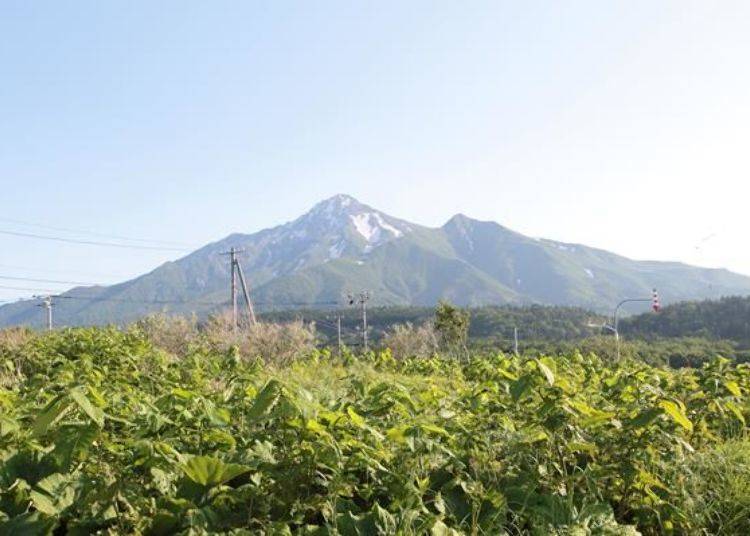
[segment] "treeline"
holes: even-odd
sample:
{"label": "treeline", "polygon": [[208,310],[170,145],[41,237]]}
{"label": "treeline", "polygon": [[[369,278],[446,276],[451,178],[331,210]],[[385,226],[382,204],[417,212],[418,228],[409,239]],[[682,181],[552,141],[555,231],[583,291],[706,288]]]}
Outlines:
{"label": "treeline", "polygon": [[[726,340],[710,340],[705,338],[685,337],[640,339],[631,337],[622,339],[620,345],[621,358],[639,360],[654,366],[668,366],[672,368],[699,367],[717,357],[725,358],[737,363],[750,362],[750,351],[734,341]],[[521,354],[532,355],[569,355],[577,351],[584,355],[592,353],[606,360],[612,361],[616,359],[616,343],[613,336],[595,336],[572,341],[522,341],[520,348]],[[489,352],[493,349],[488,346],[484,348]],[[503,351],[509,351],[507,346]]]}
{"label": "treeline", "polygon": [[[582,308],[555,306],[530,305],[526,306],[487,306],[467,309],[470,318],[469,337],[472,341],[481,341],[488,344],[506,344],[513,341],[515,327],[521,340],[554,341],[572,341],[596,334],[598,330],[589,326],[604,321],[602,316]],[[267,321],[282,322],[301,319],[307,322],[315,322],[318,333],[332,340],[337,337],[337,316],[341,314],[342,335],[348,345],[358,345],[357,335],[361,333],[362,317],[358,307],[338,311],[324,310],[303,310],[265,313],[261,317]],[[397,325],[404,324],[421,325],[434,319],[435,307],[376,307],[367,310],[368,332],[373,342],[380,341],[387,332]]]}
{"label": "treeline", "polygon": [[[658,314],[649,313],[621,320],[621,355],[656,365],[675,367],[696,367],[718,356],[737,362],[750,362],[750,298],[733,297],[709,302],[685,302],[666,307]],[[520,353],[530,355],[567,355],[578,350],[583,354],[594,353],[606,359],[616,359],[616,341],[608,331],[593,326],[600,325],[610,319],[581,308],[531,305],[527,306],[491,306],[467,309],[469,316],[468,346],[472,351],[487,354],[515,351],[514,328],[518,329],[518,349]],[[428,307],[388,307],[368,309],[368,331],[372,346],[378,347],[406,340],[410,346],[425,347],[425,338],[428,332],[396,330],[396,326],[424,326],[434,321],[436,309]],[[264,320],[278,322],[301,320],[315,323],[319,343],[334,346],[337,339],[337,315],[341,315],[342,343],[352,349],[361,346],[361,311],[356,308],[338,311],[315,310],[271,313],[264,315]]]}
{"label": "treeline", "polygon": [[750,348],[750,297],[733,296],[715,300],[683,302],[664,307],[658,314],[648,313],[624,319],[621,323],[620,330],[623,335],[645,339],[684,337],[695,337],[713,340],[730,340],[739,344],[744,348]]}

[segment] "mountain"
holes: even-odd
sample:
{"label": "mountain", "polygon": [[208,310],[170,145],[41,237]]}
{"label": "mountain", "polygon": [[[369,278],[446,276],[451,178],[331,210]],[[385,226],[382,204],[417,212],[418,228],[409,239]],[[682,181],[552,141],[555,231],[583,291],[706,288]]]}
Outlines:
{"label": "mountain", "polygon": [[[723,270],[699,268],[683,264],[633,260],[588,246],[527,237],[493,222],[478,221],[458,214],[440,228],[429,228],[389,216],[346,195],[338,195],[316,204],[310,211],[291,222],[251,234],[233,234],[130,281],[106,287],[83,287],[72,289],[56,301],[55,322],[63,325],[130,321],[154,310],[202,314],[226,306],[230,276],[227,256],[221,255],[231,247],[242,249],[238,256],[250,284],[253,299],[259,309],[279,309],[328,302],[341,302],[348,291],[370,290],[373,305],[431,305],[443,298],[462,305],[535,303],[578,306],[606,312],[623,297],[649,296],[652,288],[657,286],[665,302],[750,294],[750,278]],[[40,323],[41,313],[33,302],[19,302],[0,307],[0,325]]]}

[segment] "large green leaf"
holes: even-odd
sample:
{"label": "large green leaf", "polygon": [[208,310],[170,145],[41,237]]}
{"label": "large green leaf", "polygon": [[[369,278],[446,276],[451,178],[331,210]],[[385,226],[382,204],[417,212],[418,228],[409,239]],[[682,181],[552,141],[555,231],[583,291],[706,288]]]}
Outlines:
{"label": "large green leaf", "polygon": [[550,386],[554,385],[555,381],[555,375],[552,369],[554,363],[548,358],[544,358],[538,359],[536,361],[538,368],[548,382]]}
{"label": "large green leaf", "polygon": [[64,413],[72,406],[70,401],[65,395],[58,395],[46,405],[44,409],[37,415],[32,426],[32,430],[35,435],[40,436],[46,433],[49,427],[60,418],[64,415]]}
{"label": "large green leaf", "polygon": [[0,415],[0,438],[10,434],[19,431],[20,427],[17,421],[11,417],[4,415]]}
{"label": "large green leaf", "polygon": [[518,401],[526,394],[533,384],[533,380],[531,376],[527,375],[523,375],[517,380],[513,382],[510,387],[510,392],[512,397],[514,401]]}
{"label": "large green leaf", "polygon": [[249,472],[251,468],[245,465],[230,463],[226,463],[219,459],[207,456],[195,456],[182,465],[183,473],[192,481],[206,487],[212,487],[226,482],[242,474]]}
{"label": "large green leaf", "polygon": [[659,402],[659,406],[663,409],[665,413],[669,416],[678,424],[689,431],[693,431],[693,424],[686,415],[683,408],[675,402],[668,400],[663,400]]}
{"label": "large green leaf", "polygon": [[283,388],[280,382],[274,379],[269,381],[262,390],[255,398],[253,405],[247,413],[247,418],[251,420],[259,420],[268,415],[273,407],[278,403],[281,397]]}
{"label": "large green leaf", "polygon": [[644,428],[651,424],[655,420],[661,415],[661,411],[657,408],[650,408],[640,412],[638,415],[628,421],[628,425],[632,427],[639,428]]}
{"label": "large green leaf", "polygon": [[31,494],[32,501],[37,510],[51,516],[58,515],[67,509],[75,502],[76,494],[75,479],[70,475],[64,475],[59,473],[55,473],[38,482]]}
{"label": "large green leaf", "polygon": [[84,458],[88,450],[100,433],[100,429],[92,423],[76,424],[62,426],[55,432],[55,446],[51,454],[55,459],[60,470],[67,471],[71,468],[73,464]]}
{"label": "large green leaf", "polygon": [[76,387],[70,391],[70,397],[87,416],[100,428],[104,426],[104,412],[99,408],[95,406],[90,402],[85,393],[86,389],[85,387]]}
{"label": "large green leaf", "polygon": [[725,381],[724,384],[727,389],[731,394],[735,396],[740,397],[742,393],[740,387],[736,381]]}
{"label": "large green leaf", "polygon": [[56,520],[45,516],[39,512],[31,512],[13,518],[6,522],[0,525],[0,536],[48,536],[53,534],[53,530],[57,524]]}

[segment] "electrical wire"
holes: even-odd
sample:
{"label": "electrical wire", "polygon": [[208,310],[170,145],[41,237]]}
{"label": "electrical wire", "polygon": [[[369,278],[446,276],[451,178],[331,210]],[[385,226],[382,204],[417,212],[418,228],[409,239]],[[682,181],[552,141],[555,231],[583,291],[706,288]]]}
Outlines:
{"label": "electrical wire", "polygon": [[[320,324],[330,329],[338,330],[338,325],[324,320],[318,320],[314,319],[310,321],[316,324],[316,325]],[[357,337],[361,336],[361,331],[358,329],[345,326],[342,325],[341,328],[342,334],[346,333],[357,336]]]}
{"label": "electrical wire", "polygon": [[29,278],[12,276],[8,276],[0,275],[0,279],[6,280],[21,281],[37,283],[50,283],[57,284],[74,285],[97,286],[101,286],[101,284],[95,283],[75,281],[69,281],[46,279]]}
{"label": "electrical wire", "polygon": [[301,307],[308,306],[335,305],[339,305],[339,302],[335,301],[306,302],[272,302],[252,301],[253,305],[260,305],[273,306],[277,305],[288,306],[297,306]]}
{"label": "electrical wire", "polygon": [[179,242],[129,237],[112,234],[107,234],[63,227],[52,226],[0,217],[0,222],[10,223],[25,226],[77,234],[83,234],[103,238],[126,241],[166,245],[188,247],[193,247],[192,245]]}
{"label": "electrical wire", "polygon": [[110,273],[108,274],[66,269],[47,269],[36,267],[0,264],[0,268],[4,269],[35,272],[50,274],[58,274],[62,273],[82,275],[89,277],[99,277],[125,279],[133,275],[119,274],[114,274]]}
{"label": "electrical wire", "polygon": [[183,248],[141,245],[121,244],[110,242],[105,242],[89,240],[83,240],[67,238],[56,236],[41,235],[32,233],[28,233],[4,230],[0,230],[0,234],[19,237],[39,239],[67,243],[100,246],[128,249],[160,251],[165,251],[184,252],[193,250]]}
{"label": "electrical wire", "polygon": [[27,291],[34,292],[39,292],[52,293],[59,292],[59,290],[52,290],[50,289],[38,288],[20,287],[0,285],[0,289],[9,290]]}
{"label": "electrical wire", "polygon": [[80,300],[98,302],[109,302],[126,303],[150,305],[186,305],[191,304],[196,305],[215,306],[227,304],[224,302],[207,302],[192,300],[139,300],[120,298],[88,297],[84,296],[61,295],[57,295],[53,298],[60,299]]}

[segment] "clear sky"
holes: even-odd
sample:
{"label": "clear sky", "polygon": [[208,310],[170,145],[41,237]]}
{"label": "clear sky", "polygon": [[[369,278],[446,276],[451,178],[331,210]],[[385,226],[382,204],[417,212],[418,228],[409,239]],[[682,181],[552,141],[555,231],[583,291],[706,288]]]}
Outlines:
{"label": "clear sky", "polygon": [[[435,227],[457,212],[497,222],[527,234],[602,247],[638,259],[678,260],[750,273],[750,185],[750,1],[513,2],[392,2],[50,1],[4,0],[0,5],[0,230],[92,239],[97,237],[27,226],[16,222],[200,245],[234,232],[251,232],[292,219],[320,200],[342,191],[391,215]],[[0,275],[109,283],[145,272],[180,253],[130,250],[48,242],[0,234]],[[5,280],[0,285],[60,289],[66,286]],[[34,293],[0,288],[0,300]]]}

